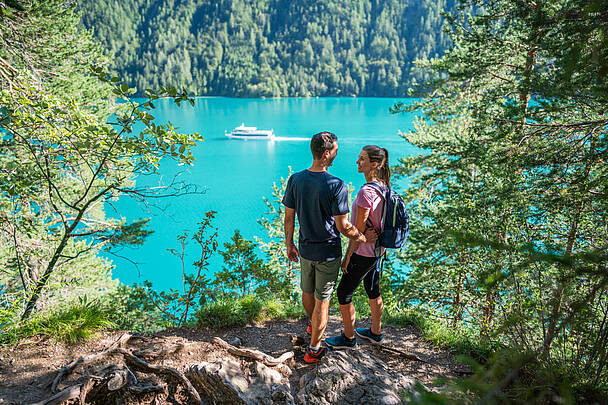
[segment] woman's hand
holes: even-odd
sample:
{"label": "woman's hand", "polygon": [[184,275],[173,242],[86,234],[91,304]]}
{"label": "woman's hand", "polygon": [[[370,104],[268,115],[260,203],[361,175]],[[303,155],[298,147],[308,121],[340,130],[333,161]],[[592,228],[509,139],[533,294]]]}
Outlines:
{"label": "woman's hand", "polygon": [[366,227],[364,234],[367,243],[374,243],[377,241],[378,237],[378,232],[372,227]]}
{"label": "woman's hand", "polygon": [[347,274],[348,270],[347,272],[348,265],[350,261],[350,255],[346,255],[343,259],[341,263],[341,269],[343,274]]}

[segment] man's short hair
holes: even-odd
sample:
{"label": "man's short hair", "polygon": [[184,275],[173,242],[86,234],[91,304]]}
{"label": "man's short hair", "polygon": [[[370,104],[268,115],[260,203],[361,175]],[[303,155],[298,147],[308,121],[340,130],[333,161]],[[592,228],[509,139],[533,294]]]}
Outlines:
{"label": "man's short hair", "polygon": [[324,151],[333,149],[333,143],[337,141],[337,137],[335,134],[328,132],[324,131],[313,135],[311,141],[310,146],[312,154],[314,159],[321,159]]}

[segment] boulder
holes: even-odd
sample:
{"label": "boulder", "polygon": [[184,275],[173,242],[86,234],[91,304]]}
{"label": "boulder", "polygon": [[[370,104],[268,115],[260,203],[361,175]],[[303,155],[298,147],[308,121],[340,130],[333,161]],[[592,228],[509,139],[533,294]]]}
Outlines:
{"label": "boulder", "polygon": [[384,362],[364,351],[353,349],[346,350],[329,352],[322,360],[316,369],[303,375],[299,382],[299,390],[297,394],[297,402],[303,404],[360,404],[364,403],[383,404],[400,404],[404,393],[413,391],[415,383],[413,379],[405,377],[391,370]]}

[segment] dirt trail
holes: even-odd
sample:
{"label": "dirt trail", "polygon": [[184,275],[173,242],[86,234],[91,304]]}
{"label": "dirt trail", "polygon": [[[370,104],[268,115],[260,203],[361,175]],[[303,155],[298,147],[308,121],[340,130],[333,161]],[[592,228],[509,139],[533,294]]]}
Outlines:
{"label": "dirt trail", "polygon": [[[223,329],[170,329],[140,336],[146,339],[133,339],[129,347],[130,352],[151,364],[173,368],[184,372],[190,366],[204,361],[209,362],[228,357],[243,361],[221,349],[210,340],[217,336],[227,342],[246,348],[256,349],[275,357],[293,349],[293,336],[304,336],[305,322],[285,320],[268,322],[242,327],[234,327]],[[15,404],[34,403],[51,397],[51,386],[60,369],[77,358],[101,352],[117,341],[124,332],[104,332],[96,338],[80,344],[72,345],[54,342],[45,338],[29,338],[14,346],[0,348],[0,404]],[[385,346],[399,350],[423,361],[412,360],[401,354],[384,350],[380,351],[360,340],[357,350],[365,351],[383,361],[392,370],[430,387],[436,378],[454,377],[465,368],[456,362],[449,352],[437,349],[422,339],[418,330],[413,327],[397,328],[387,325],[383,329]],[[296,387],[301,376],[316,366],[304,364],[302,351],[295,350],[295,361],[290,361],[291,374],[288,378]],[[331,316],[325,336],[332,336],[341,332],[341,319]],[[172,393],[170,403],[187,402],[183,393]],[[70,377],[72,381],[83,376],[83,371],[75,369]],[[359,320],[357,327],[369,327],[369,320]],[[70,383],[66,378],[61,389]],[[150,379],[149,384],[156,383]]]}

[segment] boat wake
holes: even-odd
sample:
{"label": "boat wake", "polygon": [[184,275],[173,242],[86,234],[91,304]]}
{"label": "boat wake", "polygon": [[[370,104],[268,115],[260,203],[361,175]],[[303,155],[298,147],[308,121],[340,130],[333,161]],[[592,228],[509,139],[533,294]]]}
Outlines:
{"label": "boat wake", "polygon": [[279,137],[275,136],[272,140],[273,141],[310,141],[310,138],[302,137]]}

